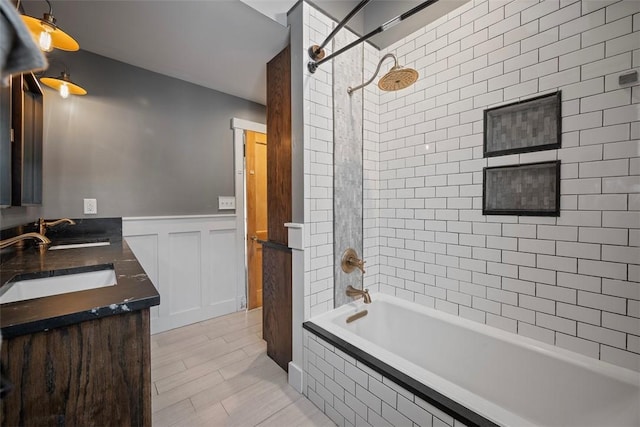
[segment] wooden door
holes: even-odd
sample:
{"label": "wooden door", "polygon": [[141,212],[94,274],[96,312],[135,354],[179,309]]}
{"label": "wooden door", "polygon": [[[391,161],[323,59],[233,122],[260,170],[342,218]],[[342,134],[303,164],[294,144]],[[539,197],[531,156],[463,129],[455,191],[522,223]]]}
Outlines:
{"label": "wooden door", "polygon": [[267,225],[267,135],[247,130],[245,135],[246,153],[247,214],[247,240],[248,288],[248,309],[253,309],[262,306],[262,244],[258,241],[264,241],[268,240]]}

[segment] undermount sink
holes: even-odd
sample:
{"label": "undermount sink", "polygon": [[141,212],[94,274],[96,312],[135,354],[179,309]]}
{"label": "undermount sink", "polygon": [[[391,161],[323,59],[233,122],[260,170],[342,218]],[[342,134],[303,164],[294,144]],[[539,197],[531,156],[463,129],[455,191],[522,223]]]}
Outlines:
{"label": "undermount sink", "polygon": [[35,274],[22,275],[18,276],[4,286],[8,288],[0,297],[0,304],[25,300],[85,290],[116,285],[117,283],[115,272],[111,264],[94,266],[88,272],[87,267],[72,269],[48,271]]}
{"label": "undermount sink", "polygon": [[106,246],[110,245],[110,241],[104,241],[100,242],[77,243],[67,244],[62,244],[50,246],[48,250],[61,250],[65,249],[84,248]]}

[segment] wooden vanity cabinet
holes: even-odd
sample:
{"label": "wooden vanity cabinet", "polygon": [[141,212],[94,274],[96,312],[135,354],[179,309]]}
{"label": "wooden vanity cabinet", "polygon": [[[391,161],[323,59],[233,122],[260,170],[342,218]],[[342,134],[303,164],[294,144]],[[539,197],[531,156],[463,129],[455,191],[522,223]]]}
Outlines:
{"label": "wooden vanity cabinet", "polygon": [[45,426],[151,426],[151,389],[149,308],[141,310],[104,317],[46,331],[14,337],[3,341],[1,352],[3,375],[13,385],[13,389],[0,403],[1,426],[33,425]]}

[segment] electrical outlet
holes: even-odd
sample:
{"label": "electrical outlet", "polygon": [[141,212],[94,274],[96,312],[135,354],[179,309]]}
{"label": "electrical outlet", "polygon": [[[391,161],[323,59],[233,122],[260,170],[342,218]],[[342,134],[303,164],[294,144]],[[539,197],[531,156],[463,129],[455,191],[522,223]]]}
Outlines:
{"label": "electrical outlet", "polygon": [[235,197],[233,196],[219,196],[218,199],[219,205],[218,209],[221,210],[234,210],[235,208]]}
{"label": "electrical outlet", "polygon": [[84,199],[84,214],[97,214],[97,200],[95,199]]}

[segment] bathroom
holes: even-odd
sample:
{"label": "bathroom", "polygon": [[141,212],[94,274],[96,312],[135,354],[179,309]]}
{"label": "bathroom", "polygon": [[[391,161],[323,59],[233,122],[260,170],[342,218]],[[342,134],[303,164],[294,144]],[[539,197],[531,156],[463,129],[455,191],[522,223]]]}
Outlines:
{"label": "bathroom", "polygon": [[[293,252],[294,307],[293,356],[289,382],[324,410],[337,425],[378,422],[396,416],[395,412],[379,414],[345,398],[344,405],[306,369],[305,351],[310,351],[309,333],[301,328],[302,322],[333,309],[342,294],[335,291],[334,278],[342,251],[352,245],[366,262],[363,284],[375,296],[375,292],[394,295],[481,324],[542,342],[634,371],[640,370],[640,275],[638,245],[640,239],[638,83],[619,85],[619,76],[639,68],[640,54],[637,41],[640,19],[637,1],[554,1],[534,2],[473,0],[381,52],[365,43],[337,58],[348,64],[323,63],[313,75],[307,69],[307,49],[325,38],[336,23],[308,3],[302,2],[289,12],[294,69],[292,73],[293,146],[294,180],[301,184],[293,193],[294,221],[302,232]],[[486,159],[483,155],[483,110],[562,90],[562,148]],[[560,217],[482,215],[483,167],[561,160]],[[334,229],[334,142],[347,134],[362,135],[362,196],[362,236],[341,243]],[[395,54],[400,65],[416,69],[421,76],[414,85],[397,92],[381,92],[373,83],[350,97],[343,91],[371,76],[380,59],[387,51]],[[339,107],[348,109],[361,101],[361,128],[350,128],[348,119],[333,113]],[[355,38],[345,30],[335,39],[338,45]],[[391,65],[391,60],[382,65],[383,74]]]}

